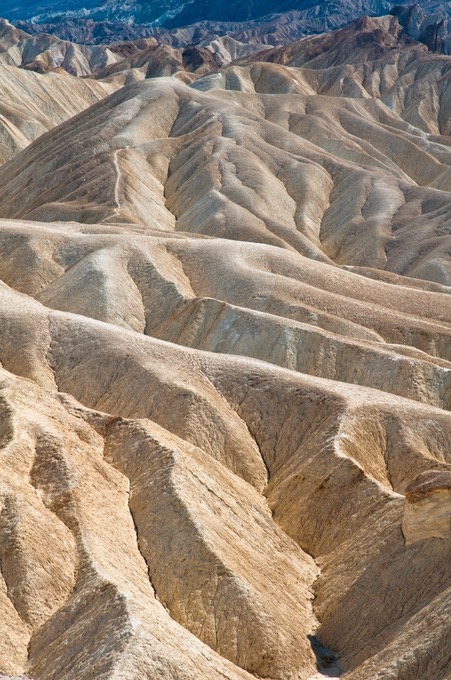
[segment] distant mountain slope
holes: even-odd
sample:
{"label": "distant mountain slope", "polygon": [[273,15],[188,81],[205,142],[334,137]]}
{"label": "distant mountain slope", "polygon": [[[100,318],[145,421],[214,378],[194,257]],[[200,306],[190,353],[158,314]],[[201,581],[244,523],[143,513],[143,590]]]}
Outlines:
{"label": "distant mountain slope", "polygon": [[409,7],[398,7],[394,8],[393,13],[398,16],[398,19],[410,36],[424,43],[432,50],[441,52],[445,54],[451,54],[451,3],[447,2],[438,8],[439,12],[430,14],[422,8],[419,4]]}
{"label": "distant mountain slope", "polygon": [[33,36],[13,26],[7,21],[0,19],[0,63],[12,66],[17,66],[43,73],[59,68],[77,76],[85,76],[121,60],[123,57],[105,46],[92,46],[78,45],[68,41],[64,41],[52,35],[43,33]]}
{"label": "distant mountain slope", "polygon": [[[63,42],[52,36],[31,37],[0,20],[0,165],[14,156],[20,150],[52,128],[75,115],[120,87],[123,82],[122,78],[115,77],[101,81],[92,79],[72,77],[84,72],[90,61],[85,59],[93,48],[85,48]],[[101,47],[95,47],[96,52]]]}
{"label": "distant mountain slope", "polygon": [[[11,20],[33,20],[38,23],[63,23],[76,18],[150,25],[174,28],[204,21],[237,22],[246,22],[260,20],[264,17],[294,11],[299,12],[301,20],[305,23],[307,32],[336,28],[364,15],[379,15],[389,12],[394,5],[406,5],[413,4],[405,0],[398,2],[391,0],[343,0],[339,2],[331,0],[278,0],[274,2],[267,0],[230,0],[226,4],[220,0],[195,0],[188,2],[181,0],[129,0],[121,4],[116,0],[69,0],[65,3],[60,0],[6,0],[2,3],[1,14]],[[426,0],[420,4],[424,12],[449,16],[449,2],[437,2],[437,0]]]}

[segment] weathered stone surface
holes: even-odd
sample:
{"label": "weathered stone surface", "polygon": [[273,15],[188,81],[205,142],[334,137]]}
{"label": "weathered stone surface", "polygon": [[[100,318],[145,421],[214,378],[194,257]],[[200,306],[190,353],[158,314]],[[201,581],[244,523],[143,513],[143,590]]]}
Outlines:
{"label": "weathered stone surface", "polygon": [[451,542],[451,471],[427,471],[417,476],[406,488],[406,504],[403,518],[402,529],[407,542],[411,543],[431,537],[440,537]]}
{"label": "weathered stone surface", "polygon": [[[340,675],[351,680],[447,680],[449,674],[451,453],[450,142],[446,135],[450,101],[445,83],[451,61],[401,39],[394,20],[383,18],[267,53],[259,63],[247,57],[212,76],[185,72],[137,83],[150,61],[128,63],[123,74],[97,81],[53,73],[42,75],[0,64],[0,83],[9,81],[19,108],[33,105],[37,83],[56,97],[47,101],[48,132],[20,153],[9,145],[10,159],[0,172],[0,673],[42,680],[243,680],[257,677],[278,680],[309,680]],[[174,71],[173,53],[162,48],[154,66]],[[133,83],[84,110],[92,101],[117,88],[131,74]],[[189,53],[191,67],[206,54]],[[62,95],[73,99],[61,113]]]}

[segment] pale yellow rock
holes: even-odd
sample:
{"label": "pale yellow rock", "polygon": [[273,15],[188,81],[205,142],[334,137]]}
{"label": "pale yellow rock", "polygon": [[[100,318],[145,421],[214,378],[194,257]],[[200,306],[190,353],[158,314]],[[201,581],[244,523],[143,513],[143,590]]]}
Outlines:
{"label": "pale yellow rock", "polygon": [[[0,677],[45,680],[309,680],[339,676],[355,680],[449,680],[451,554],[449,480],[451,472],[451,316],[449,79],[451,60],[405,40],[394,16],[367,20],[334,34],[313,36],[291,46],[266,50],[258,56],[225,38],[197,51],[190,65],[176,49],[149,43],[131,57],[111,59],[105,51],[78,50],[56,39],[32,40],[1,23],[0,87],[9,99],[0,109],[0,197]],[[26,70],[26,41],[32,57],[52,72],[41,74]],[[65,68],[100,76],[80,79],[60,71]]]}
{"label": "pale yellow rock", "polygon": [[402,530],[408,544],[423,540],[432,537],[437,537],[451,542],[451,473],[443,471],[431,472],[421,473],[410,483],[406,490],[406,503],[403,517]]}
{"label": "pale yellow rock", "polygon": [[84,110],[122,85],[121,81],[98,81],[78,78],[65,74],[54,73],[43,75],[2,63],[0,51],[0,165],[11,159],[20,151],[49,130]]}

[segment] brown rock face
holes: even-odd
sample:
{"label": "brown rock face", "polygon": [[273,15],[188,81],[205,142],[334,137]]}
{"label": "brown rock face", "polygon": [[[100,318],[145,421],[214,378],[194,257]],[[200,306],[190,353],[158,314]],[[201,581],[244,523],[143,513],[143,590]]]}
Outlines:
{"label": "brown rock face", "polygon": [[[67,680],[311,680],[339,676],[351,680],[448,680],[451,591],[451,270],[450,251],[451,183],[449,57],[438,57],[405,40],[394,17],[365,21],[333,36],[322,35],[220,68],[239,48],[230,40],[189,52],[147,42],[115,49],[117,59],[97,79],[52,72],[40,74],[0,62],[0,83],[8,83],[8,97],[0,122],[6,132],[0,139],[4,162],[0,176],[0,679]],[[21,37],[6,30],[10,51]]]}
{"label": "brown rock face", "polygon": [[431,471],[433,470],[419,474],[408,486],[405,493],[407,500],[411,503],[417,503],[422,501],[427,496],[436,492],[451,490],[451,471]]}
{"label": "brown rock face", "polygon": [[406,505],[404,513],[402,529],[407,541],[412,542],[435,536],[451,542],[451,471],[435,471],[431,470],[420,474],[409,484],[406,490]]}

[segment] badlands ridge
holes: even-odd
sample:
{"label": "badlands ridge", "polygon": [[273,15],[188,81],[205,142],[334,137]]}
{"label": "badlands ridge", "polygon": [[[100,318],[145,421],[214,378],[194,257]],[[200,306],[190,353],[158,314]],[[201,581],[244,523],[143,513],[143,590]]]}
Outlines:
{"label": "badlands ridge", "polygon": [[349,680],[448,680],[451,676],[450,630],[451,558],[451,59],[411,40],[393,16],[359,20],[346,29],[255,53],[226,38],[192,50],[158,45],[154,39],[134,45],[82,48],[48,36],[30,38],[4,21],[0,41],[0,673],[42,680],[309,680],[340,676]]}

